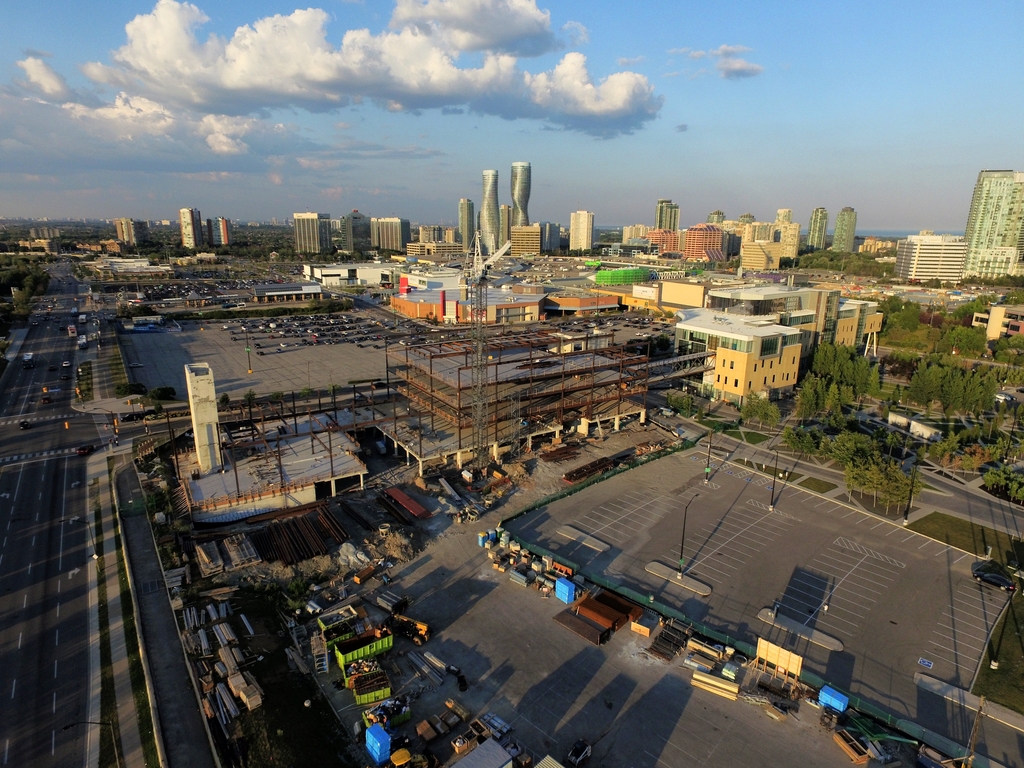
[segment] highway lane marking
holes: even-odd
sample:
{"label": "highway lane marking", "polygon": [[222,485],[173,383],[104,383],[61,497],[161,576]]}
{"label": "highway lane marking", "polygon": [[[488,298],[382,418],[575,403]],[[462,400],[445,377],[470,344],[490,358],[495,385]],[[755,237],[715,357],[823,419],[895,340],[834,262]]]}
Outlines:
{"label": "highway lane marking", "polygon": [[8,758],[9,746],[10,741],[8,738],[5,743],[4,758],[3,763],[5,766],[8,762]]}
{"label": "highway lane marking", "polygon": [[66,513],[67,481],[68,463],[65,461],[64,480],[64,486],[65,490],[62,496],[62,510],[60,531],[59,544],[58,566],[58,570],[62,570],[63,540],[63,532],[64,520]]}
{"label": "highway lane marking", "polygon": [[58,678],[57,677],[57,660],[55,660],[54,663],[54,679]]}
{"label": "highway lane marking", "polygon": [[[56,615],[59,619],[60,611],[60,603],[58,600],[56,608]],[[60,583],[58,580],[58,587]]]}
{"label": "highway lane marking", "polygon": [[14,678],[12,682],[12,687],[10,699],[11,697],[12,701],[15,697],[16,685],[16,678]]}
{"label": "highway lane marking", "polygon": [[54,729],[51,733],[51,755],[52,757],[55,753],[55,731]]}
{"label": "highway lane marking", "polygon": [[23,634],[22,632],[19,632],[19,637],[18,644],[17,648],[20,650],[22,642]]}
{"label": "highway lane marking", "polygon": [[53,693],[53,698],[52,713],[55,714],[56,706],[56,692]]}
{"label": "highway lane marking", "polygon": [[55,647],[60,645],[59,644],[59,629],[55,629]]}
{"label": "highway lane marking", "polygon": [[23,608],[24,610],[27,606],[27,592],[23,597]]}

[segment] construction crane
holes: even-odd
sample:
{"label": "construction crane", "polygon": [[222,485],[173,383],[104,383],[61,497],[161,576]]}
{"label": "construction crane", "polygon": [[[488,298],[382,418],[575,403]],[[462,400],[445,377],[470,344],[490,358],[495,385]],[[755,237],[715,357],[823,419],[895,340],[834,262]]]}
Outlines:
{"label": "construction crane", "polygon": [[509,252],[512,242],[508,242],[485,259],[481,249],[480,232],[475,235],[473,258],[466,266],[465,277],[471,304],[470,316],[473,347],[471,376],[472,392],[472,445],[475,462],[485,463],[486,450],[488,442],[487,429],[488,415],[486,391],[487,367],[487,336],[486,332],[487,312],[487,270],[499,259]]}

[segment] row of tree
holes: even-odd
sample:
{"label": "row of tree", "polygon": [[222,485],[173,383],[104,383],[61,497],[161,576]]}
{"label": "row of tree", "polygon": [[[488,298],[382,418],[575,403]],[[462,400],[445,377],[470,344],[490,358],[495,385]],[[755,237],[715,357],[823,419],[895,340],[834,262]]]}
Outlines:
{"label": "row of tree", "polygon": [[[906,503],[911,491],[911,479],[903,469],[901,459],[903,438],[890,430],[880,430],[873,436],[857,432],[843,432],[831,438],[821,430],[786,427],[783,431],[782,440],[785,445],[796,452],[832,459],[844,467],[845,481],[848,489],[873,495],[875,503],[885,505],[887,513],[891,507]],[[921,482],[915,475],[913,489],[914,496],[921,492]],[[895,450],[897,458],[893,456]]]}
{"label": "row of tree", "polygon": [[999,372],[992,368],[985,370],[968,370],[958,365],[930,364],[918,365],[904,393],[906,399],[928,409],[938,400],[947,416],[955,412],[968,412],[979,414],[994,407],[994,398],[1000,387]]}

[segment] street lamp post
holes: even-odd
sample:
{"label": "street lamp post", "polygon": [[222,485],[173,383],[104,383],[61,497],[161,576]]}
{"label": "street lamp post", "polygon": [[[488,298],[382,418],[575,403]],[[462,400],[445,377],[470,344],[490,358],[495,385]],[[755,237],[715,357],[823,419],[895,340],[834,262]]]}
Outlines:
{"label": "street lamp post", "polygon": [[685,553],[684,555],[685,539],[686,525],[688,508],[691,502],[699,496],[695,495],[685,504],[684,509],[680,548],[679,569],[678,577],[681,581],[684,575],[685,565]]}
{"label": "street lamp post", "polygon": [[778,470],[779,456],[778,450],[774,450],[775,456],[776,457],[772,481],[771,495],[769,507],[769,512],[775,512],[776,485],[776,481],[779,474]]}
{"label": "street lamp post", "polygon": [[903,525],[906,526],[909,524],[909,518],[914,492],[914,486],[918,469],[918,466],[916,460],[911,471],[907,503],[903,517]]}
{"label": "street lamp post", "polygon": [[711,459],[711,449],[712,445],[713,429],[710,429],[708,435],[708,448],[706,468],[705,469],[704,484],[708,486],[711,469],[710,465]]}
{"label": "street lamp post", "polygon": [[245,336],[245,350],[247,354],[247,364],[248,374],[251,375],[253,371],[252,372],[251,359],[251,348],[250,343],[248,337],[247,328],[243,328]]}
{"label": "street lamp post", "polygon": [[112,744],[114,752],[117,768],[121,767],[120,758],[112,721],[76,721],[63,726],[62,730],[66,731],[78,725],[86,724],[88,725],[109,726],[111,733]]}

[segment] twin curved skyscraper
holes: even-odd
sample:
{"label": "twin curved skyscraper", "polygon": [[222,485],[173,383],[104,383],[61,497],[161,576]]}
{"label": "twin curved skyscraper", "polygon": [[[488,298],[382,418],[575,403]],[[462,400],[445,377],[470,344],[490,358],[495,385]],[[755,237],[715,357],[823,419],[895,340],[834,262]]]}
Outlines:
{"label": "twin curved skyscraper", "polygon": [[[482,249],[491,253],[503,244],[503,233],[500,232],[501,226],[498,197],[498,170],[484,170],[483,175],[483,184],[480,214],[480,233]],[[528,206],[531,187],[531,166],[529,162],[513,162],[511,172],[511,189],[512,205],[511,226],[529,226]]]}

